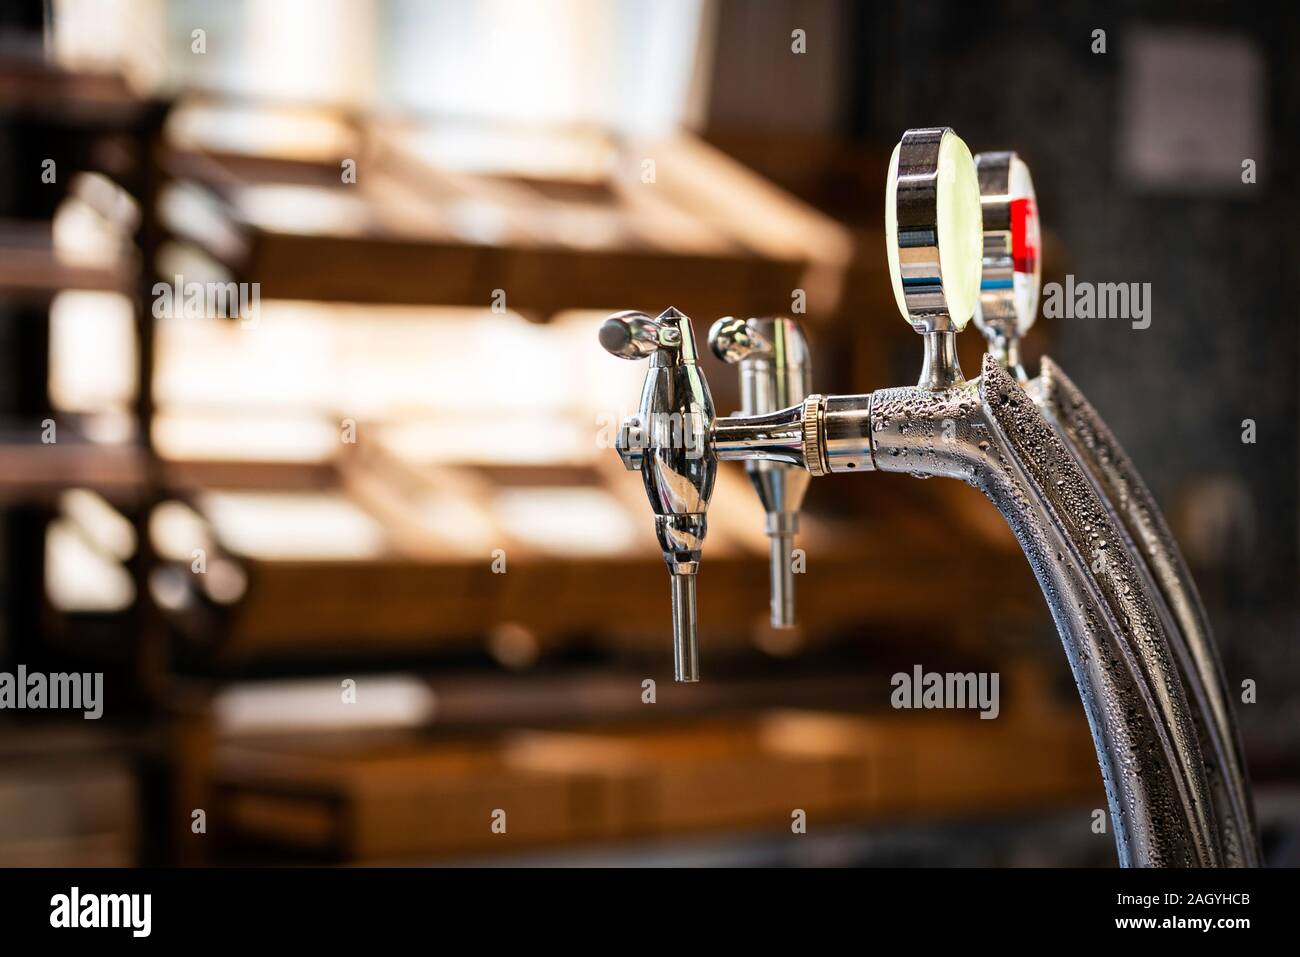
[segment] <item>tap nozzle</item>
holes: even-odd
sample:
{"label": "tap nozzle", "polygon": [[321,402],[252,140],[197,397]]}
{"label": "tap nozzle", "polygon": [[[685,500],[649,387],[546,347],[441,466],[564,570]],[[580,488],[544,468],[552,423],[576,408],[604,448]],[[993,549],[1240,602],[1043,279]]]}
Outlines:
{"label": "tap nozzle", "polygon": [[[797,324],[789,318],[760,318],[740,319],[726,316],[715,323],[709,333],[710,348],[722,360],[739,366],[743,416],[767,415],[800,404],[809,391],[810,365],[807,344]],[[770,460],[747,459],[745,469],[767,515],[766,530],[769,540],[771,624],[778,628],[795,627],[792,550],[799,523],[799,512],[810,477],[806,469]]]}
{"label": "tap nozzle", "polygon": [[799,518],[798,511],[768,512],[766,529],[769,539],[770,610],[770,624],[776,628],[792,628],[796,625],[795,612],[795,594],[793,573],[793,553]]}
{"label": "tap nozzle", "polygon": [[980,291],[974,314],[975,323],[988,341],[990,354],[1020,382],[1028,380],[1020,358],[1019,341],[1035,322],[1041,278],[1041,237],[1033,183],[1027,166],[1014,151],[982,152],[974,157],[981,196],[983,239],[982,273]]}
{"label": "tap nozzle", "polygon": [[706,380],[698,366],[695,340],[689,318],[671,307],[655,318],[636,312],[621,312],[608,318],[599,331],[600,344],[613,355],[627,359],[649,358],[639,411],[622,424],[617,447],[626,468],[640,472],[648,500],[656,519],[656,534],[670,575],[675,677],[679,682],[699,681],[698,628],[696,581],[707,524],[707,514],[716,476],[716,457],[713,448],[714,407]]}

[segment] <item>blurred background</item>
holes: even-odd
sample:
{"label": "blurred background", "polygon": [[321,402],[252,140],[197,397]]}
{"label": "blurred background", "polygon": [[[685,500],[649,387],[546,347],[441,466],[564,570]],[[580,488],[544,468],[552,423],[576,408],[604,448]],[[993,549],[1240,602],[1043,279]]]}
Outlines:
{"label": "blurred background", "polygon": [[[1044,281],[1150,282],[1152,322],[1041,318],[1024,345],[1030,371],[1048,351],[1101,410],[1165,508],[1209,607],[1232,690],[1254,681],[1255,700],[1238,706],[1270,864],[1300,864],[1300,648],[1297,644],[1297,149],[1300,143],[1300,20],[1238,3],[1091,4],[693,0],[61,0],[10,0],[0,21],[0,672],[103,672],[103,718],[53,711],[0,711],[0,865],[571,863],[1112,865],[1114,837],[1093,827],[1105,799],[1077,693],[1030,569],[997,514],[969,487],[884,474],[813,482],[803,520],[798,630],[769,628],[763,513],[739,467],[721,470],[699,584],[704,683],[672,684],[668,588],[643,491],[609,448],[618,418],[636,408],[644,365],[611,360],[595,339],[610,310],[682,308],[703,332],[718,316],[797,315],[812,343],[817,392],[858,392],[914,382],[921,350],[888,293],[882,207],[887,156],[906,127],[952,125],[974,150],[1018,149],[1034,174],[1044,231]],[[1001,674],[1001,713],[892,711],[890,675],[924,669]],[[257,295],[182,307],[187,283],[230,283]],[[720,414],[738,408],[736,371],[706,357]],[[966,372],[977,369],[983,341],[973,329],[959,343]]]}

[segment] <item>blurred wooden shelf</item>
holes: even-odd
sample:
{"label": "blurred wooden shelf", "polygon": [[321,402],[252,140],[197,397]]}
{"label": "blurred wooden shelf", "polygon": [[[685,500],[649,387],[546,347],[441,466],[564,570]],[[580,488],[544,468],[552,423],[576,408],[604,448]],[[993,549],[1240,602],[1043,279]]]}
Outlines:
{"label": "blurred wooden shelf", "polygon": [[[0,500],[17,501],[45,500],[69,488],[87,488],[98,492],[111,501],[124,502],[135,498],[148,483],[148,452],[132,442],[90,442],[68,421],[77,418],[71,415],[59,420],[56,442],[40,442],[40,426],[34,426],[20,437],[11,430],[0,430]],[[335,463],[328,461],[278,461],[186,458],[160,461],[158,474],[164,487],[176,493],[190,493],[204,489],[236,487],[250,489],[310,489],[337,488],[339,475]]]}
{"label": "blurred wooden shelf", "polygon": [[[228,662],[278,656],[303,657],[433,651],[449,642],[477,647],[504,622],[521,628],[544,646],[550,641],[579,636],[613,648],[651,650],[668,647],[668,586],[660,557],[581,559],[510,564],[508,574],[493,574],[490,553],[480,563],[423,561],[386,558],[363,561],[243,561],[249,580],[246,597],[232,608],[216,657]],[[1021,560],[986,561],[977,569],[959,559],[917,561],[911,566],[896,559],[859,555],[818,558],[799,582],[800,640],[813,643],[854,628],[884,630],[902,622],[915,629],[938,627],[944,634],[968,607],[964,595],[990,591],[997,582],[1013,604],[1018,597],[1004,582],[1030,577]],[[700,576],[700,627],[715,652],[752,646],[757,633],[765,631],[767,568],[762,557],[710,558]],[[924,583],[942,575],[947,587],[937,590]],[[642,583],[631,602],[626,591],[631,582]]]}
{"label": "blurred wooden shelf", "polygon": [[[545,318],[564,309],[677,306],[698,315],[789,313],[795,289],[806,289],[810,316],[833,311],[853,245],[848,232],[830,219],[690,135],[655,143],[626,142],[597,131],[462,129],[450,122],[418,126],[386,120],[335,118],[335,147],[294,156],[265,120],[277,110],[268,104],[237,144],[205,138],[198,124],[185,121],[186,110],[220,112],[224,107],[207,102],[179,106],[172,126],[181,128],[168,167],[182,185],[162,207],[169,230],[243,281],[261,283],[263,297],[375,303],[490,306],[504,290],[508,308]],[[527,138],[528,152],[496,150],[538,165],[538,155],[554,157],[554,167],[507,169],[483,164],[485,150],[447,144],[477,137]],[[356,183],[342,183],[341,162],[356,161]],[[251,107],[233,104],[224,108],[247,117]],[[654,164],[653,182],[642,181],[647,162]]]}
{"label": "blurred wooden shelf", "polygon": [[103,262],[82,256],[72,256],[56,251],[51,225],[47,222],[0,221],[0,300],[44,303],[60,292],[66,290],[113,292],[126,295],[133,292],[136,278],[134,263]]}
{"label": "blurred wooden shelf", "polygon": [[54,64],[40,43],[16,44],[6,37],[6,55],[0,63],[0,113],[39,116],[44,123],[73,126],[80,131],[112,132],[132,128],[141,122],[142,115],[159,107],[156,102],[142,98],[132,90],[125,77],[119,73],[72,70]]}
{"label": "blurred wooden shelf", "polygon": [[[668,583],[640,489],[615,462],[561,466],[430,466],[395,468],[382,456],[349,454],[338,462],[337,484],[330,481],[324,463],[318,484],[194,486],[189,496],[204,539],[174,544],[177,573],[196,587],[207,583],[189,574],[191,549],[200,546],[238,566],[243,586],[218,608],[219,626],[202,643],[204,657],[216,666],[231,667],[274,661],[479,652],[506,628],[535,655],[579,641],[608,651],[657,654],[668,647]],[[986,596],[987,612],[1010,630],[1031,628],[1038,619],[1032,575],[1012,542],[987,548],[980,562],[939,547],[951,525],[917,523],[906,510],[831,529],[807,515],[799,545],[807,551],[807,570],[797,578],[798,631],[775,633],[767,623],[767,545],[760,510],[740,470],[723,470],[710,519],[710,540],[699,583],[700,626],[714,655],[768,647],[812,647],[860,632],[880,634],[903,628],[956,639],[972,593]],[[503,513],[502,491],[535,494],[526,514]],[[872,544],[901,537],[917,544],[906,554],[881,551]],[[558,521],[568,534],[552,534]]]}
{"label": "blurred wooden shelf", "polygon": [[163,459],[162,465],[163,487],[172,493],[191,494],[210,489],[234,488],[247,489],[291,489],[306,490],[335,488],[338,484],[338,471],[335,463],[329,460],[309,461],[201,458]]}
{"label": "blurred wooden shelf", "polygon": [[[114,502],[134,499],[144,486],[146,473],[146,452],[139,447],[129,444],[95,444],[76,437],[66,429],[60,430],[58,442],[47,444],[35,439],[0,436],[0,500],[15,501],[47,500],[68,488],[88,488],[99,492]],[[39,428],[32,433],[39,436]]]}
{"label": "blurred wooden shelf", "polygon": [[[438,743],[371,749],[232,744],[217,748],[215,777],[217,814],[227,839],[309,851],[342,861],[400,860],[405,857],[514,851],[531,845],[612,841],[656,835],[755,828],[788,831],[796,808],[813,823],[960,816],[995,809],[1004,811],[1101,798],[1101,788],[1083,716],[1052,710],[983,722],[971,714],[883,715],[781,711],[695,724],[614,730],[522,732],[491,741]],[[506,834],[494,833],[491,827],[496,812],[506,812]]]}

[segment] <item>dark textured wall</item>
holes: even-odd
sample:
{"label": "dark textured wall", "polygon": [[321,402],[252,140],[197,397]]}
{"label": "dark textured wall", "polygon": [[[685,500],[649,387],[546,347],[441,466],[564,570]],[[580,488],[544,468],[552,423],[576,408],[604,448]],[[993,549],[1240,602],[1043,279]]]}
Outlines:
{"label": "dark textured wall", "polygon": [[[852,5],[849,133],[868,142],[890,142],[907,126],[946,124],[963,132],[973,150],[1014,147],[1031,163],[1044,222],[1057,245],[1045,282],[1069,272],[1082,281],[1151,282],[1152,322],[1144,331],[1115,320],[1057,319],[1050,348],[1119,434],[1186,539],[1185,546],[1199,565],[1227,577],[1204,586],[1229,605],[1294,604],[1297,572],[1297,377],[1300,265],[1295,174],[1300,123],[1300,20],[1293,5],[1257,8],[1241,3],[1068,4],[908,2]],[[1209,190],[1153,189],[1133,182],[1122,159],[1128,72],[1134,69],[1132,37],[1139,32],[1235,38],[1247,44],[1262,65],[1263,149],[1242,147],[1239,155],[1257,160],[1257,182]],[[1242,419],[1256,420],[1257,442],[1242,443]],[[1094,29],[1106,30],[1106,53],[1092,52]]]}

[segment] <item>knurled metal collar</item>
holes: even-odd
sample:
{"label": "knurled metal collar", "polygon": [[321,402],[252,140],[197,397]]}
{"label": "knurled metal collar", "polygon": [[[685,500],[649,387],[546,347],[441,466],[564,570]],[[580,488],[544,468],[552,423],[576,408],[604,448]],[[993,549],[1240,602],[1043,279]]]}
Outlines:
{"label": "knurled metal collar", "polygon": [[825,400],[824,395],[814,394],[806,397],[803,402],[802,417],[802,442],[807,470],[814,476],[821,476],[827,474],[829,470],[826,460],[823,439],[824,434],[823,419]]}

